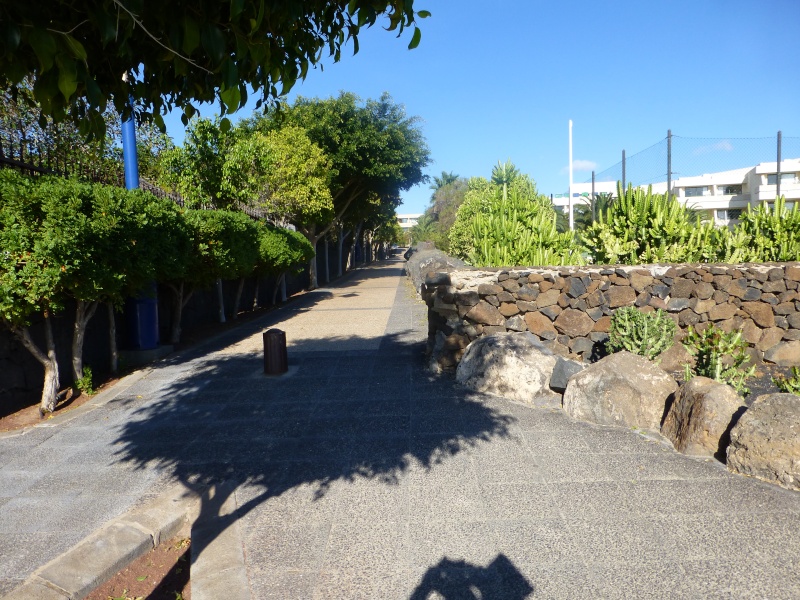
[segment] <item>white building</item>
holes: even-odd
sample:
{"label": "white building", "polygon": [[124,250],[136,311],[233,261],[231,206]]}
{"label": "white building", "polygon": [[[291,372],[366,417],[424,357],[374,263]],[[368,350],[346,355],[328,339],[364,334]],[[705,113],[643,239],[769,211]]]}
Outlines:
{"label": "white building", "polygon": [[[692,208],[705,213],[704,217],[722,226],[737,221],[742,211],[748,206],[755,207],[764,202],[773,204],[777,194],[777,162],[765,162],[752,167],[676,179],[672,181],[672,191],[678,200]],[[786,200],[788,209],[800,200],[800,158],[781,160],[780,177],[780,193]],[[591,183],[573,184],[573,205],[580,203],[588,204],[591,196]],[[607,192],[616,195],[616,182],[595,182],[595,193]],[[554,206],[566,209],[569,201],[568,193],[553,197]],[[666,181],[652,184],[653,192],[665,193],[667,189]]]}
{"label": "white building", "polygon": [[398,223],[403,230],[406,231],[417,225],[418,220],[422,215],[422,213],[417,213],[413,214],[398,214],[397,217]]}

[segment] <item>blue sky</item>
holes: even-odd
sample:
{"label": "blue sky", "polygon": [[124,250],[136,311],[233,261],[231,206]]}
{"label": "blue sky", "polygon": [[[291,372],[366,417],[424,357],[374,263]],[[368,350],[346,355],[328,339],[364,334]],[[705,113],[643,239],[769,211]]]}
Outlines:
{"label": "blue sky", "polygon": [[[376,98],[386,90],[413,115],[419,115],[434,161],[427,171],[433,176],[449,170],[463,176],[489,176],[497,161],[511,159],[521,171],[534,177],[541,193],[562,193],[568,186],[568,119],[573,121],[573,153],[576,182],[589,179],[592,163],[598,172],[619,162],[622,148],[630,155],[664,139],[668,128],[677,136],[722,139],[707,147],[725,153],[737,138],[787,136],[800,137],[799,0],[548,0],[414,0],[416,10],[427,9],[433,16],[420,22],[422,41],[417,49],[409,51],[410,30],[401,37],[377,27],[360,35],[360,52],[352,57],[352,46],[343,52],[342,61],[309,71],[306,81],[297,84],[289,96],[328,97],[347,89],[365,98]],[[432,194],[425,184],[405,193],[399,212],[423,212]],[[179,144],[184,136],[179,118],[167,118],[168,131]],[[235,117],[249,116],[253,110],[245,107]],[[770,141],[769,154],[761,160],[775,160]],[[213,109],[206,107],[200,113],[210,117]]]}

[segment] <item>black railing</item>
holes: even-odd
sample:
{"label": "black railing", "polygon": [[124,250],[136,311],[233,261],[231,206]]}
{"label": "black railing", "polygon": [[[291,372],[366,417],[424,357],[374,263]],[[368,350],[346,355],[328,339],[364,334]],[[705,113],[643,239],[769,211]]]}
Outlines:
{"label": "black railing", "polygon": [[[64,177],[75,177],[79,179],[121,187],[125,186],[123,164],[112,159],[103,159],[106,163],[102,168],[80,160],[80,152],[55,152],[51,145],[28,139],[19,132],[0,131],[0,167],[16,169],[28,175],[52,175]],[[184,198],[176,192],[168,192],[140,176],[139,187],[157,197],[169,199],[181,207],[186,205]],[[268,212],[236,201],[234,206],[238,210],[256,219],[268,218]],[[212,204],[202,204],[201,209],[215,209]]]}

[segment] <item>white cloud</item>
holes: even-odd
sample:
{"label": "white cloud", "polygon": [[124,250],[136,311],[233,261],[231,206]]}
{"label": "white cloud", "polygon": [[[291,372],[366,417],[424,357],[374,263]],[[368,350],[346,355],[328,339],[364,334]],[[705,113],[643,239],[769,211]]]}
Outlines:
{"label": "white cloud", "polygon": [[[584,160],[573,160],[573,172],[589,172],[593,171],[597,169],[597,165],[594,161]],[[569,172],[569,168],[570,167],[566,166],[561,169],[560,174],[566,174]]]}
{"label": "white cloud", "polygon": [[734,150],[733,144],[728,140],[720,140],[722,141],[710,145],[700,146],[694,149],[692,153],[696,156],[717,152],[730,152]]}

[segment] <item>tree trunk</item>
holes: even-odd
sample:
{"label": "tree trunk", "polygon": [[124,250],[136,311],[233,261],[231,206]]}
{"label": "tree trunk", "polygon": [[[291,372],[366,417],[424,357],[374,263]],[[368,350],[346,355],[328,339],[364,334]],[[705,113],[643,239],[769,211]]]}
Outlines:
{"label": "tree trunk", "polygon": [[325,265],[325,282],[327,285],[330,281],[329,262],[329,237],[327,234],[324,239],[325,247],[324,257]]}
{"label": "tree trunk", "polygon": [[221,278],[218,278],[216,283],[218,302],[219,312],[218,317],[220,323],[225,323],[226,321],[224,305],[223,287]]}
{"label": "tree trunk", "polygon": [[44,324],[46,340],[46,354],[37,346],[31,337],[28,327],[11,327],[12,332],[40,363],[44,369],[44,380],[39,410],[41,416],[55,411],[59,386],[59,371],[51,322],[49,312],[46,311]]}
{"label": "tree trunk", "polygon": [[109,325],[109,342],[110,364],[110,370],[112,374],[117,374],[118,370],[118,350],[116,336],[116,331],[115,310],[113,305],[110,301],[106,303],[107,308]]}
{"label": "tree trunk", "polygon": [[252,309],[255,311],[259,308],[259,287],[260,281],[257,275],[254,282],[254,292]]}
{"label": "tree trunk", "polygon": [[72,353],[73,384],[83,377],[83,360],[82,355],[85,337],[85,333],[88,322],[94,315],[99,303],[95,301],[89,302],[79,300],[77,303],[75,320],[73,328]]}
{"label": "tree trunk", "polygon": [[245,277],[241,277],[239,281],[235,298],[233,310],[231,318],[235,321],[238,317],[238,314],[241,297],[245,281]]}
{"label": "tree trunk", "polygon": [[362,223],[359,223],[356,227],[353,233],[352,259],[351,264],[353,269],[355,268],[357,259],[356,252],[356,248],[359,242],[359,238],[361,234]]}
{"label": "tree trunk", "polygon": [[340,224],[339,230],[338,243],[337,277],[342,277],[343,257],[344,231],[343,226]]}
{"label": "tree trunk", "polygon": [[173,293],[173,311],[170,336],[170,344],[178,344],[180,340],[181,331],[182,311],[185,306],[193,294],[193,290],[184,296],[184,281],[177,286],[168,284]]}
{"label": "tree trunk", "polygon": [[276,280],[273,290],[272,299],[272,306],[276,305],[279,290],[283,291],[282,292],[282,301],[286,301],[285,286],[285,273],[281,273]]}
{"label": "tree trunk", "polygon": [[311,234],[306,236],[314,249],[314,253],[309,262],[309,290],[313,290],[318,287],[317,268],[316,262],[317,262],[316,250],[318,239],[316,235]]}

